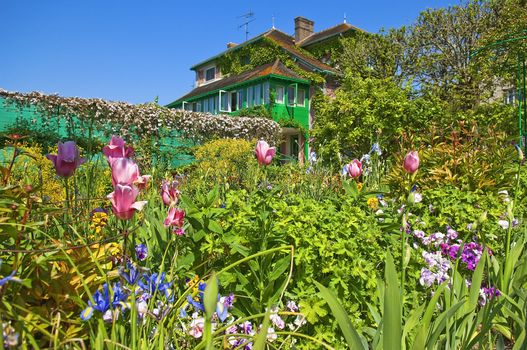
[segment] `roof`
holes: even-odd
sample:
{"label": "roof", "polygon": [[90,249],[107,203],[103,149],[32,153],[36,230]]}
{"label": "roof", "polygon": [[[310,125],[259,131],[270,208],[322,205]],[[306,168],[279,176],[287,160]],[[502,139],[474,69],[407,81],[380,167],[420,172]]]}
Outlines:
{"label": "roof", "polygon": [[337,25],[321,31],[314,33],[307,37],[297,43],[297,45],[301,47],[305,47],[310,45],[330,38],[347,32],[352,30],[355,31],[363,31],[363,30],[350,24],[346,23],[342,23]]}
{"label": "roof", "polygon": [[226,77],[208,84],[202,85],[195,88],[191,91],[168,105],[170,106],[193,97],[206,94],[222,88],[245,82],[266,76],[270,76],[272,75],[303,81],[309,84],[309,81],[303,78],[292,70],[288,68],[277,58],[273,63],[269,63],[239,74]]}
{"label": "roof", "polygon": [[195,69],[208,63],[230,52],[232,52],[247,45],[258,41],[264,38],[268,38],[274,41],[298,60],[300,65],[307,70],[316,70],[328,73],[336,73],[335,69],[330,66],[325,64],[314,58],[296,46],[293,37],[274,28],[273,28],[251,39],[224,51],[191,67],[191,69]]}

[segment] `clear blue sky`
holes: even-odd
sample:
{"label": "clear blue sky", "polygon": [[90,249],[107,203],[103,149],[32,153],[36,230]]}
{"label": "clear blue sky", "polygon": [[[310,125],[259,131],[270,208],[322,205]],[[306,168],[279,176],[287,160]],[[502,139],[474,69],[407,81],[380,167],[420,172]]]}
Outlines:
{"label": "clear blue sky", "polygon": [[345,12],[349,23],[371,32],[377,32],[381,27],[388,28],[411,24],[422,10],[457,4],[459,1],[433,0],[355,0],[291,1],[287,0],[247,1],[105,0],[0,0],[0,87],[10,91],[56,93],[65,96],[96,97],[139,103],[153,100],[157,95],[161,104],[170,102],[191,89],[194,77],[189,67],[224,50],[228,41],[239,43],[245,40],[244,30],[237,27],[244,22],[239,16],[251,11],[255,14],[255,20],[249,24],[249,38],[267,30],[272,26],[273,14],[276,28],[292,35],[294,31],[294,17],[303,16],[315,21],[315,32],[342,22]]}

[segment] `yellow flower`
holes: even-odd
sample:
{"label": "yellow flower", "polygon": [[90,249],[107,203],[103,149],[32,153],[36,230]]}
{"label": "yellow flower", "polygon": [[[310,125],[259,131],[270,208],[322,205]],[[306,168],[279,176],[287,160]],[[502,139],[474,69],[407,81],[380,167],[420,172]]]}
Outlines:
{"label": "yellow flower", "polygon": [[108,216],[106,212],[100,211],[94,211],[92,214],[90,228],[96,232],[97,234],[101,232],[103,228],[107,225],[108,221]]}
{"label": "yellow flower", "polygon": [[361,191],[363,187],[363,183],[362,182],[358,182],[357,184],[357,188],[360,192]]}
{"label": "yellow flower", "polygon": [[377,198],[375,197],[370,197],[372,198],[368,198],[367,203],[370,208],[374,210],[378,209],[379,202]]}

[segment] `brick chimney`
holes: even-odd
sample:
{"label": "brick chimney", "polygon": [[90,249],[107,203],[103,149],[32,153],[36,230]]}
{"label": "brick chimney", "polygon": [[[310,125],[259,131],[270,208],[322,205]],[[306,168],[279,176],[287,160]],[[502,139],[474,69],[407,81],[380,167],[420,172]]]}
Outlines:
{"label": "brick chimney", "polygon": [[237,46],[237,44],[233,42],[228,42],[227,45],[227,49],[233,48],[233,47]]}
{"label": "brick chimney", "polygon": [[314,22],[306,18],[302,17],[299,16],[294,19],[295,23],[295,42],[297,43],[314,33]]}

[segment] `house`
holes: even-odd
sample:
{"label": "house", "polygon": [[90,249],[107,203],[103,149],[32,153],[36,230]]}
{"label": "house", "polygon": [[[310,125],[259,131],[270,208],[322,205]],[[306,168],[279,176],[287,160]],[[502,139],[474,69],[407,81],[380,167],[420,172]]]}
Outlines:
{"label": "house", "polygon": [[338,85],[339,71],[331,65],[331,58],[323,48],[338,42],[339,38],[345,35],[351,35],[359,29],[347,23],[343,23],[325,30],[314,32],[314,21],[301,17],[296,17],[294,37],[274,28],[240,44],[228,43],[227,50],[196,64],[191,68],[195,73],[195,88],[166,107],[216,114],[251,115],[262,113],[283,125],[283,138],[280,148],[280,153],[287,158],[305,162],[309,154],[309,131],[313,123],[315,112],[312,107],[312,97],[319,91],[331,96]]}

